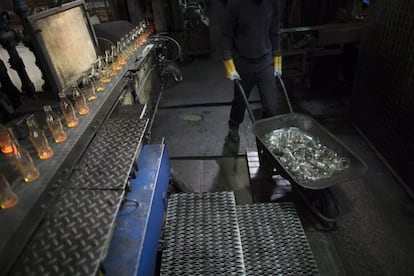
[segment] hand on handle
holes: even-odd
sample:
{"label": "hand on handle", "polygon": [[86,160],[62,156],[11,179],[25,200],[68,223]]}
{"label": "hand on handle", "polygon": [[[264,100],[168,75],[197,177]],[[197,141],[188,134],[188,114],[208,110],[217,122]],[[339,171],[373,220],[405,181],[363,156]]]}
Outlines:
{"label": "hand on handle", "polygon": [[236,70],[233,60],[234,59],[230,59],[228,60],[224,60],[224,64],[226,73],[226,77],[231,80],[241,80],[240,76]]}
{"label": "hand on handle", "polygon": [[282,57],[280,56],[274,56],[274,76],[277,77],[281,77],[282,75]]}

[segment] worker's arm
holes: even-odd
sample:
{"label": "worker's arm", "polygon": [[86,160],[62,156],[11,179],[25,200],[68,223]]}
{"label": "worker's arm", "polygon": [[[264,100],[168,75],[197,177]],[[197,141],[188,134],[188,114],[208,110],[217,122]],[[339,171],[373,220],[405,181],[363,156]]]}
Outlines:
{"label": "worker's arm", "polygon": [[274,7],[273,13],[272,24],[270,30],[270,37],[272,45],[272,52],[274,59],[274,75],[277,76],[281,76],[282,74],[282,57],[281,53],[280,24],[280,2],[277,0],[272,2],[274,2],[273,9]]}
{"label": "worker's arm", "polygon": [[226,78],[233,80],[237,79],[240,80],[240,77],[237,71],[232,58],[232,53],[234,33],[234,30],[237,20],[238,13],[239,15],[237,1],[229,0],[226,6],[224,18],[222,26],[222,43],[223,57],[226,74]]}

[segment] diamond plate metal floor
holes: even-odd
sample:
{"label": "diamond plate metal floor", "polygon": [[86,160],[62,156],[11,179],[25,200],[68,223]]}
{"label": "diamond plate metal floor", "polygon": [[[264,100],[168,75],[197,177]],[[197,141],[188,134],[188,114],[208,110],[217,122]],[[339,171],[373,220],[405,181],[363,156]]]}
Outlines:
{"label": "diamond plate metal floor", "polygon": [[234,196],[232,192],[221,192],[219,193],[212,193],[198,194],[190,193],[172,194],[169,200],[169,205],[167,214],[165,234],[165,249],[163,250],[160,275],[245,275],[243,255],[237,220],[235,200]]}
{"label": "diamond plate metal floor", "polygon": [[215,193],[188,193],[172,194],[169,200],[165,234],[165,247],[163,251],[161,265],[161,275],[319,275],[318,269],[304,231],[294,206],[292,203],[269,203],[249,204],[236,206],[233,192],[219,192]]}
{"label": "diamond plate metal floor", "polygon": [[310,247],[300,221],[293,204],[286,202],[284,203],[261,203],[245,205],[241,205],[237,207],[237,215],[242,242],[243,253],[246,270],[246,275],[318,275],[319,273]]}
{"label": "diamond plate metal floor", "polygon": [[131,169],[134,165],[141,147],[141,143],[148,120],[121,118],[113,118],[104,122],[94,138],[75,169],[46,215],[43,222],[35,232],[16,262],[12,270],[12,275],[96,275],[99,268],[100,263],[104,258],[111,238],[116,216],[121,204],[125,188]]}
{"label": "diamond plate metal floor", "polygon": [[10,275],[95,275],[104,256],[104,250],[108,245],[116,215],[116,211],[120,206],[124,191],[120,190],[65,190],[58,199],[55,207],[37,230],[16,263]]}
{"label": "diamond plate metal floor", "polygon": [[78,164],[71,178],[69,179],[67,188],[74,189],[123,189],[127,182],[130,171],[138,155],[144,133],[148,120],[144,119],[136,119],[119,118],[115,119],[108,119],[101,128]]}

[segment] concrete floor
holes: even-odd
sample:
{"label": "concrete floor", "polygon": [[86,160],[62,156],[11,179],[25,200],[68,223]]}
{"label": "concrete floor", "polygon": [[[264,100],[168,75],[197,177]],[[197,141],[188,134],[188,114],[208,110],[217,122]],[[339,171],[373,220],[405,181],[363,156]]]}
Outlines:
{"label": "concrete floor", "polygon": [[[414,255],[414,205],[412,201],[358,134],[348,119],[347,108],[347,98],[343,95],[320,95],[304,94],[304,89],[290,90],[292,103],[297,110],[311,115],[333,133],[368,164],[368,173],[360,179],[333,186],[332,190],[339,205],[341,216],[335,229],[329,232],[321,231],[321,227],[312,217],[298,198],[292,196],[318,263],[322,275],[414,275],[414,265],[411,261]],[[252,182],[249,178],[246,151],[255,149],[255,140],[251,130],[251,122],[246,115],[241,131],[241,142],[239,148],[234,149],[225,143],[230,100],[231,86],[224,77],[216,76],[221,82],[222,92],[216,89],[216,84],[210,84],[208,79],[204,80],[197,74],[206,74],[205,70],[197,70],[193,68],[210,68],[211,72],[221,71],[221,62],[213,57],[195,60],[182,66],[184,81],[180,83],[171,83],[161,101],[160,109],[156,116],[152,131],[152,141],[160,141],[164,136],[173,169],[192,192],[205,192],[234,190],[238,204],[270,200],[273,183],[268,179]]]}
{"label": "concrete floor", "polygon": [[[391,175],[387,169],[357,132],[349,119],[349,88],[340,82],[330,81],[330,85],[322,87],[319,92],[306,89],[294,78],[285,77],[294,110],[310,115],[330,131],[367,164],[369,170],[365,176],[355,180],[333,186],[331,190],[338,204],[341,215],[334,229],[326,231],[315,221],[301,201],[293,193],[287,198],[294,202],[316,259],[321,275],[414,275],[414,205],[412,200]],[[214,41],[218,38],[217,17],[220,13],[212,13],[211,24],[212,54],[206,57],[196,57],[180,64],[184,81],[178,84],[171,80],[163,97],[153,125],[151,140],[155,142],[165,139],[174,172],[186,185],[187,191],[198,192],[233,190],[238,204],[270,200],[270,195],[274,185],[268,175],[254,180],[249,179],[247,152],[256,150],[255,138],[251,131],[252,124],[246,114],[240,133],[242,141],[237,149],[226,144],[224,139],[227,133],[227,122],[232,94],[232,83],[225,79],[223,66]],[[286,103],[281,95],[279,103],[281,113],[288,112]],[[250,100],[255,109],[261,108],[255,93]],[[210,9],[216,9],[219,4],[213,0]]]}

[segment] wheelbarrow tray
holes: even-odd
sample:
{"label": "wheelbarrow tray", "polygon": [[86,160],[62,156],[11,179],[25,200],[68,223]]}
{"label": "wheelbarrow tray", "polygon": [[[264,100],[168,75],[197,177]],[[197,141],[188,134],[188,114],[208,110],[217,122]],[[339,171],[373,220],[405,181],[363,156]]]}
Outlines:
{"label": "wheelbarrow tray", "polygon": [[[317,190],[323,189],[336,184],[345,182],[364,176],[367,171],[367,165],[359,158],[331,133],[316,121],[312,118],[306,115],[298,113],[289,113],[255,121],[253,125],[253,132],[257,139],[259,153],[260,155],[260,148],[263,149],[265,155],[269,156],[276,162],[272,162],[280,175],[289,180],[292,184],[296,184],[308,189]],[[341,156],[348,158],[350,161],[349,168],[334,174],[331,177],[313,181],[302,181],[298,179],[287,170],[284,167],[279,158],[280,156],[276,155],[266,146],[265,139],[265,135],[276,129],[287,128],[290,127],[296,127],[308,133],[314,137],[319,139],[320,143],[326,146]]]}

